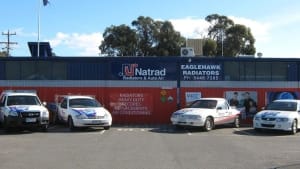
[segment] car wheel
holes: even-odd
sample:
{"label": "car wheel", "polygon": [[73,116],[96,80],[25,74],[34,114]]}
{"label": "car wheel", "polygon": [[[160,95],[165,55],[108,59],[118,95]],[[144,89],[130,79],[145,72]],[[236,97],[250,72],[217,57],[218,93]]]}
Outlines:
{"label": "car wheel", "polygon": [[183,126],[179,125],[174,125],[175,129],[179,129],[178,130],[185,128]]}
{"label": "car wheel", "polygon": [[110,128],[110,126],[106,126],[105,125],[104,130],[109,130]]}
{"label": "car wheel", "polygon": [[257,132],[261,132],[263,130],[259,128],[255,128],[253,129]]}
{"label": "car wheel", "polygon": [[240,120],[239,116],[236,116],[234,120],[234,123],[233,124],[235,128],[239,128],[240,126]]}
{"label": "car wheel", "polygon": [[293,135],[297,133],[297,120],[294,120],[292,124],[290,134],[294,134]]}
{"label": "car wheel", "polygon": [[73,120],[71,116],[69,116],[68,119],[68,126],[70,130],[70,131],[74,131],[76,128],[74,125],[74,124]]}
{"label": "car wheel", "polygon": [[55,118],[55,123],[53,124],[63,124],[64,121],[62,119],[59,115],[60,114],[56,113]]}
{"label": "car wheel", "polygon": [[209,131],[213,129],[213,121],[211,117],[207,117],[205,122],[204,127],[205,131]]}
{"label": "car wheel", "polygon": [[11,129],[5,117],[4,118],[3,123],[3,127],[6,132],[10,132],[11,130]]}
{"label": "car wheel", "polygon": [[42,125],[41,128],[41,129],[43,132],[47,132],[48,131],[48,127],[49,127],[47,123],[46,125]]}

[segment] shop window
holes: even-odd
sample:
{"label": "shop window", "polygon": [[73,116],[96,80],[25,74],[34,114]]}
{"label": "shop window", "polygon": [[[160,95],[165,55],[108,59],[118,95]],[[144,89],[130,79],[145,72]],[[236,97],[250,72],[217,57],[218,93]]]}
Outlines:
{"label": "shop window", "polygon": [[55,80],[66,80],[67,78],[67,68],[66,63],[58,62],[53,62],[52,67],[53,65],[52,74],[52,79]]}
{"label": "shop window", "polygon": [[224,62],[224,72],[225,80],[228,81],[237,81],[241,80],[239,78],[239,62]]}
{"label": "shop window", "polygon": [[22,62],[21,63],[21,80],[33,80],[38,79],[38,75],[36,71],[36,63],[33,61],[24,61]]}
{"label": "shop window", "polygon": [[281,62],[273,62],[272,65],[272,81],[286,81],[287,79],[288,72],[287,74],[287,72],[289,63]]}
{"label": "shop window", "polygon": [[240,80],[245,81],[254,81],[255,79],[255,62],[240,62]]}
{"label": "shop window", "polygon": [[6,80],[19,80],[21,76],[21,72],[20,67],[21,62],[19,61],[11,61],[9,62],[10,61],[6,62],[5,70],[6,76]]}
{"label": "shop window", "polygon": [[271,69],[272,62],[257,62],[256,65],[256,81],[269,81],[273,80],[270,78],[272,78]]}

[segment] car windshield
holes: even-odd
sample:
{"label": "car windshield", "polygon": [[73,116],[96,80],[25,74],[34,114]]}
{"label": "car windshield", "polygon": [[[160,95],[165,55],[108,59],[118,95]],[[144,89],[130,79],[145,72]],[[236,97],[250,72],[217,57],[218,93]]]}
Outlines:
{"label": "car windshield", "polygon": [[69,104],[70,104],[69,106],[73,108],[80,108],[95,107],[101,107],[101,104],[97,101],[95,99],[83,98],[77,98],[75,99],[71,99]]}
{"label": "car windshield", "polygon": [[202,108],[211,109],[215,109],[217,104],[217,101],[215,100],[197,100],[195,101],[188,107],[193,108]]}
{"label": "car windshield", "polygon": [[40,105],[40,102],[36,96],[8,96],[7,99],[7,106],[16,105]]}
{"label": "car windshield", "polygon": [[295,102],[280,102],[276,101],[278,102],[273,102],[268,105],[265,109],[266,110],[273,110],[288,111],[296,111],[297,109],[297,103]]}

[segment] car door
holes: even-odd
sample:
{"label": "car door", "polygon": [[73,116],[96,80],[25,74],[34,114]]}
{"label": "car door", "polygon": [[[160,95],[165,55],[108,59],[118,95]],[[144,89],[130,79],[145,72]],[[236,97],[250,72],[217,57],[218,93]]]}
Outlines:
{"label": "car door", "polygon": [[298,115],[297,119],[298,123],[297,124],[299,129],[300,127],[300,102],[297,102],[297,109]]}
{"label": "car door", "polygon": [[216,109],[218,117],[216,120],[215,124],[223,124],[228,123],[229,111],[229,105],[225,103],[227,102],[224,101],[220,101],[217,106],[217,111]]}
{"label": "car door", "polygon": [[0,122],[2,123],[4,120],[4,115],[5,107],[6,97],[4,96],[3,95],[0,99]]}
{"label": "car door", "polygon": [[63,121],[67,121],[68,117],[68,105],[67,104],[68,100],[66,98],[64,99],[63,100],[60,105],[60,109],[59,114]]}

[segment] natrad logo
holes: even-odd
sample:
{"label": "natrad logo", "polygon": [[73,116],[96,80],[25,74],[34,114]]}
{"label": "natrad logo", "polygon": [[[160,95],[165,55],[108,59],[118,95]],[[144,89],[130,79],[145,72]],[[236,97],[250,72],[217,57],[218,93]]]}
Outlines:
{"label": "natrad logo", "polygon": [[131,64],[122,64],[122,72],[120,73],[120,77],[121,75],[125,81],[125,79],[130,80],[163,80],[166,75],[166,68],[159,69],[143,68],[139,67],[139,64],[135,63]]}
{"label": "natrad logo", "polygon": [[123,64],[122,67],[122,71],[124,72],[122,72],[124,76],[131,77],[135,76],[135,70],[138,66],[138,64]]}

